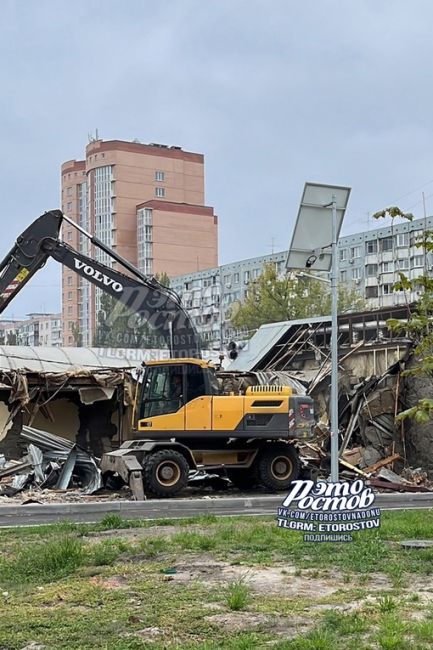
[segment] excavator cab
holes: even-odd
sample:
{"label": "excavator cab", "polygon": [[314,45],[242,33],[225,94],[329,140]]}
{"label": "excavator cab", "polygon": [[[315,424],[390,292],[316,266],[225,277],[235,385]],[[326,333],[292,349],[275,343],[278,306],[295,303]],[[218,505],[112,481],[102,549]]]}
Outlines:
{"label": "excavator cab", "polygon": [[214,369],[202,360],[192,359],[172,359],[167,361],[149,362],[145,364],[145,368],[139,404],[136,410],[138,417],[137,430],[163,427],[165,431],[167,427],[176,430],[185,430],[185,417],[189,410],[187,405],[201,397],[201,402],[210,402],[208,398],[218,393],[218,384]]}

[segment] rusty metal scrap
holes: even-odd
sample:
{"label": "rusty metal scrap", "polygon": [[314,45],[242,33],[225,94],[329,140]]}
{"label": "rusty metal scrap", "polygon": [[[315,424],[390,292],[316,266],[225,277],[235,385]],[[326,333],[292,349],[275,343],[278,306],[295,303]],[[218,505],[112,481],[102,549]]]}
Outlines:
{"label": "rusty metal scrap", "polygon": [[380,489],[396,491],[405,492],[429,492],[433,491],[433,488],[429,488],[421,485],[415,485],[407,483],[397,483],[388,481],[382,478],[376,477],[371,477],[369,480],[369,484],[373,487]]}

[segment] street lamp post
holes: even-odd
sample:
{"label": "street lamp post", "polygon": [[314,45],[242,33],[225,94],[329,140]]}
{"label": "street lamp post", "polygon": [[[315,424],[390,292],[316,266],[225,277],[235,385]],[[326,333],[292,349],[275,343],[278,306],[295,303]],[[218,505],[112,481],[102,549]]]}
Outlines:
{"label": "street lamp post", "polygon": [[[332,299],[331,310],[331,392],[330,396],[331,444],[331,471],[330,478],[332,482],[337,482],[339,477],[338,440],[339,427],[338,416],[338,269],[337,248],[338,238],[350,194],[350,188],[347,187],[306,183],[300,205],[286,264],[287,269],[305,269],[317,271],[325,271],[330,274],[331,294]],[[331,219],[329,219],[329,208],[331,208]]]}
{"label": "street lamp post", "polygon": [[331,431],[331,482],[337,482],[339,477],[338,443],[339,425],[338,402],[338,270],[337,247],[337,220],[336,197],[334,193],[332,197],[332,242],[331,246],[332,256],[331,276],[330,274],[332,303],[331,310],[331,384],[330,407]]}

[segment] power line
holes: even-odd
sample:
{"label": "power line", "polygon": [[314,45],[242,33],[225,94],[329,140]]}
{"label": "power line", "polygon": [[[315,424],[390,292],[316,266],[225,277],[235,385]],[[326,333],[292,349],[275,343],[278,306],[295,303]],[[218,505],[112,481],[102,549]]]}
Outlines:
{"label": "power line", "polygon": [[416,192],[425,187],[425,186],[430,184],[433,183],[433,179],[432,179],[428,181],[419,186],[418,186],[414,189],[395,199],[394,203],[395,203],[408,196]]}

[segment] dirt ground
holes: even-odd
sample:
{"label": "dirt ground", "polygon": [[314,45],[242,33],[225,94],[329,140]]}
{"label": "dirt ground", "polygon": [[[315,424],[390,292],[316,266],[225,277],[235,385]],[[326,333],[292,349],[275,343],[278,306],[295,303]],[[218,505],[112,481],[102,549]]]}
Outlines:
{"label": "dirt ground", "polygon": [[[295,614],[277,617],[263,613],[246,611],[227,611],[216,603],[208,603],[209,614],[204,618],[224,630],[241,632],[263,627],[272,628],[273,632],[286,638],[294,638],[302,629],[303,634],[314,627],[315,617],[311,616],[312,610],[318,614],[331,610],[346,614],[353,614],[376,606],[385,593],[392,590],[392,581],[384,573],[374,573],[364,577],[362,584],[354,579],[348,580],[342,572],[325,568],[299,570],[291,562],[275,563],[271,566],[252,566],[238,565],[228,561],[218,561],[211,553],[201,552],[188,555],[188,562],[177,561],[172,572],[163,579],[174,583],[187,585],[198,583],[214,588],[221,584],[221,590],[230,582],[242,580],[254,595],[281,597],[307,602],[305,608]],[[89,543],[95,543],[112,538],[121,538],[128,542],[136,543],[147,538],[163,537],[168,538],[184,530],[181,526],[170,525],[158,527],[94,532],[87,535]],[[402,590],[404,598],[410,600],[415,593],[420,604],[427,606],[433,603],[433,580],[428,576],[422,576],[416,583]],[[125,589],[124,579],[113,578],[105,585],[107,589]],[[415,607],[411,617],[415,620],[422,619],[423,615]],[[192,533],[201,531],[200,526],[190,525],[187,530]],[[357,592],[361,588],[363,597]],[[158,633],[152,630],[151,636]]]}

